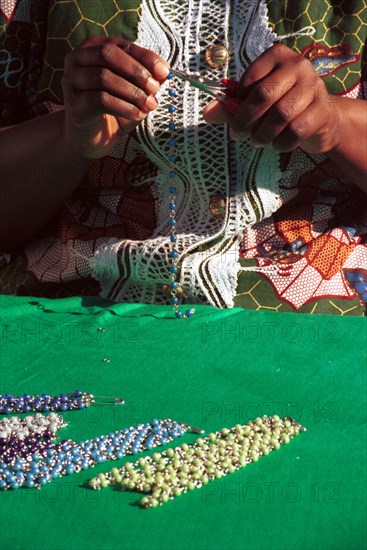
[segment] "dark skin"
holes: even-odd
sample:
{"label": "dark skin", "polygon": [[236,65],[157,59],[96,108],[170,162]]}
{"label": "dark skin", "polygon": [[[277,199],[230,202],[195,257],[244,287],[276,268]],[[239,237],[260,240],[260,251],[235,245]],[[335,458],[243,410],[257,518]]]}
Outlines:
{"label": "dark skin", "polygon": [[[91,162],[108,154],[122,137],[132,130],[158,105],[155,96],[169,72],[168,64],[153,52],[121,39],[109,37],[90,37],[65,58],[63,85],[65,110],[0,130],[0,163],[2,170],[0,181],[1,206],[0,225],[0,249],[8,251],[29,241],[50,220],[62,203],[78,186]],[[204,116],[208,122],[215,124],[229,123],[232,139],[250,138],[255,146],[271,144],[280,151],[289,151],[299,146],[309,153],[326,153],[352,181],[367,192],[367,102],[331,96],[309,62],[285,46],[275,45],[253,62],[241,79],[237,100],[225,106],[216,100],[204,109]]]}
{"label": "dark skin", "polygon": [[154,96],[169,72],[168,64],[152,52],[127,41],[115,38],[90,37],[78,48],[66,56],[63,83],[65,106],[65,132],[66,138],[77,152],[88,158],[99,158],[107,154],[117,143],[121,135],[125,135],[134,129],[158,104]]}
{"label": "dark skin", "polygon": [[311,154],[326,153],[340,168],[351,181],[367,192],[367,102],[363,100],[348,99],[328,93],[322,79],[318,76],[310,62],[286,46],[278,44],[270,48],[251,64],[240,80],[237,98],[226,105],[218,101],[211,102],[204,110],[204,117],[209,123],[216,124],[228,123],[232,139],[250,139],[254,147],[260,147],[271,144],[281,152],[291,151],[298,147]]}
{"label": "dark skin", "polygon": [[108,37],[90,37],[80,46],[66,56],[63,83],[65,110],[31,120],[16,126],[0,129],[0,164],[1,168],[0,189],[0,250],[8,251],[27,243],[55,214],[64,200],[71,195],[81,182],[88,167],[93,161],[106,155],[113,149],[121,137],[135,128],[157,104],[154,96],[169,72],[168,64],[156,54],[124,40]]}

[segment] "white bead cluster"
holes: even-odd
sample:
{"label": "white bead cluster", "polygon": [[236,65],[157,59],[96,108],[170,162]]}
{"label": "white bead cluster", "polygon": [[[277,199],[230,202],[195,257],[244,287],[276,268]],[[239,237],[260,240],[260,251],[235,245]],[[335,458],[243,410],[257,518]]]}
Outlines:
{"label": "white bead cluster", "polygon": [[5,417],[0,422],[0,438],[3,438],[7,440],[11,438],[15,438],[21,440],[35,434],[43,435],[48,430],[55,434],[58,430],[67,426],[67,422],[65,422],[61,415],[55,413],[45,416],[38,412],[35,416],[28,416],[22,419],[16,416]]}

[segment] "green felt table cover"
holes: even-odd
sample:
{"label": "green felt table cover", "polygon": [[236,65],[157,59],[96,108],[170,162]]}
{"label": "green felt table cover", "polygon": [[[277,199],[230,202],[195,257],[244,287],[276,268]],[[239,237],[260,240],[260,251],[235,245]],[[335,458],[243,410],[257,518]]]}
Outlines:
{"label": "green felt table cover", "polygon": [[[140,495],[109,488],[95,492],[82,485],[97,473],[123,464],[130,458],[99,465],[93,469],[57,480],[39,490],[1,491],[1,550],[125,549],[130,550],[158,549],[335,550],[358,550],[366,547],[366,398],[366,362],[367,336],[365,319],[282,314],[269,311],[219,310],[209,307],[198,307],[194,317],[184,320],[173,319],[170,307],[107,303],[102,300],[79,298],[55,300],[3,296],[1,300],[1,393],[59,393],[80,389],[99,395],[123,396],[127,404],[117,407],[94,406],[84,410],[63,413],[70,424],[60,432],[61,437],[81,440],[160,417],[168,417],[202,427],[208,431],[248,421],[262,414],[291,415],[308,429],[291,442],[242,470],[182,496],[156,509],[144,510],[135,505]],[[187,434],[169,446],[195,441],[196,435]]]}

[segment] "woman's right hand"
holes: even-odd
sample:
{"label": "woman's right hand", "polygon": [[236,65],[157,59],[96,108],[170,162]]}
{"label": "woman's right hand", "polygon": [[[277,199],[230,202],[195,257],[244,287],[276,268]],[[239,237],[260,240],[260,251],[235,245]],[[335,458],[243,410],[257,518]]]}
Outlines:
{"label": "woman's right hand", "polygon": [[88,159],[95,159],[105,156],[114,148],[121,136],[130,132],[158,105],[155,95],[170,71],[168,64],[156,54],[126,40],[110,37],[93,36],[88,38],[77,48],[66,56],[62,82],[65,110],[65,137],[67,142],[78,155]]}

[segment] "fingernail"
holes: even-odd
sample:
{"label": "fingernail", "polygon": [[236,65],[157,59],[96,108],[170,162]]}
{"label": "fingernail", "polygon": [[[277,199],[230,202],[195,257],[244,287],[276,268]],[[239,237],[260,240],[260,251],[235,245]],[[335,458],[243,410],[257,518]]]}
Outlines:
{"label": "fingernail", "polygon": [[151,96],[149,96],[146,101],[145,106],[148,110],[153,110],[157,108],[158,103],[155,97]]}
{"label": "fingernail", "polygon": [[250,143],[252,147],[257,148],[263,148],[264,146],[260,144],[252,138],[250,138]]}
{"label": "fingernail", "polygon": [[160,61],[158,61],[154,66],[154,72],[157,77],[161,79],[165,79],[168,75],[169,73],[169,69],[166,64]]}
{"label": "fingernail", "polygon": [[149,77],[146,84],[146,88],[149,93],[155,94],[158,90],[160,86],[159,82],[152,77]]}
{"label": "fingernail", "polygon": [[233,114],[237,113],[241,103],[239,99],[234,98],[224,102],[224,107],[225,109],[228,113],[233,115]]}
{"label": "fingernail", "polygon": [[232,129],[234,128],[230,128],[229,131],[229,137],[234,140],[238,140],[241,139],[241,135],[236,132]]}

